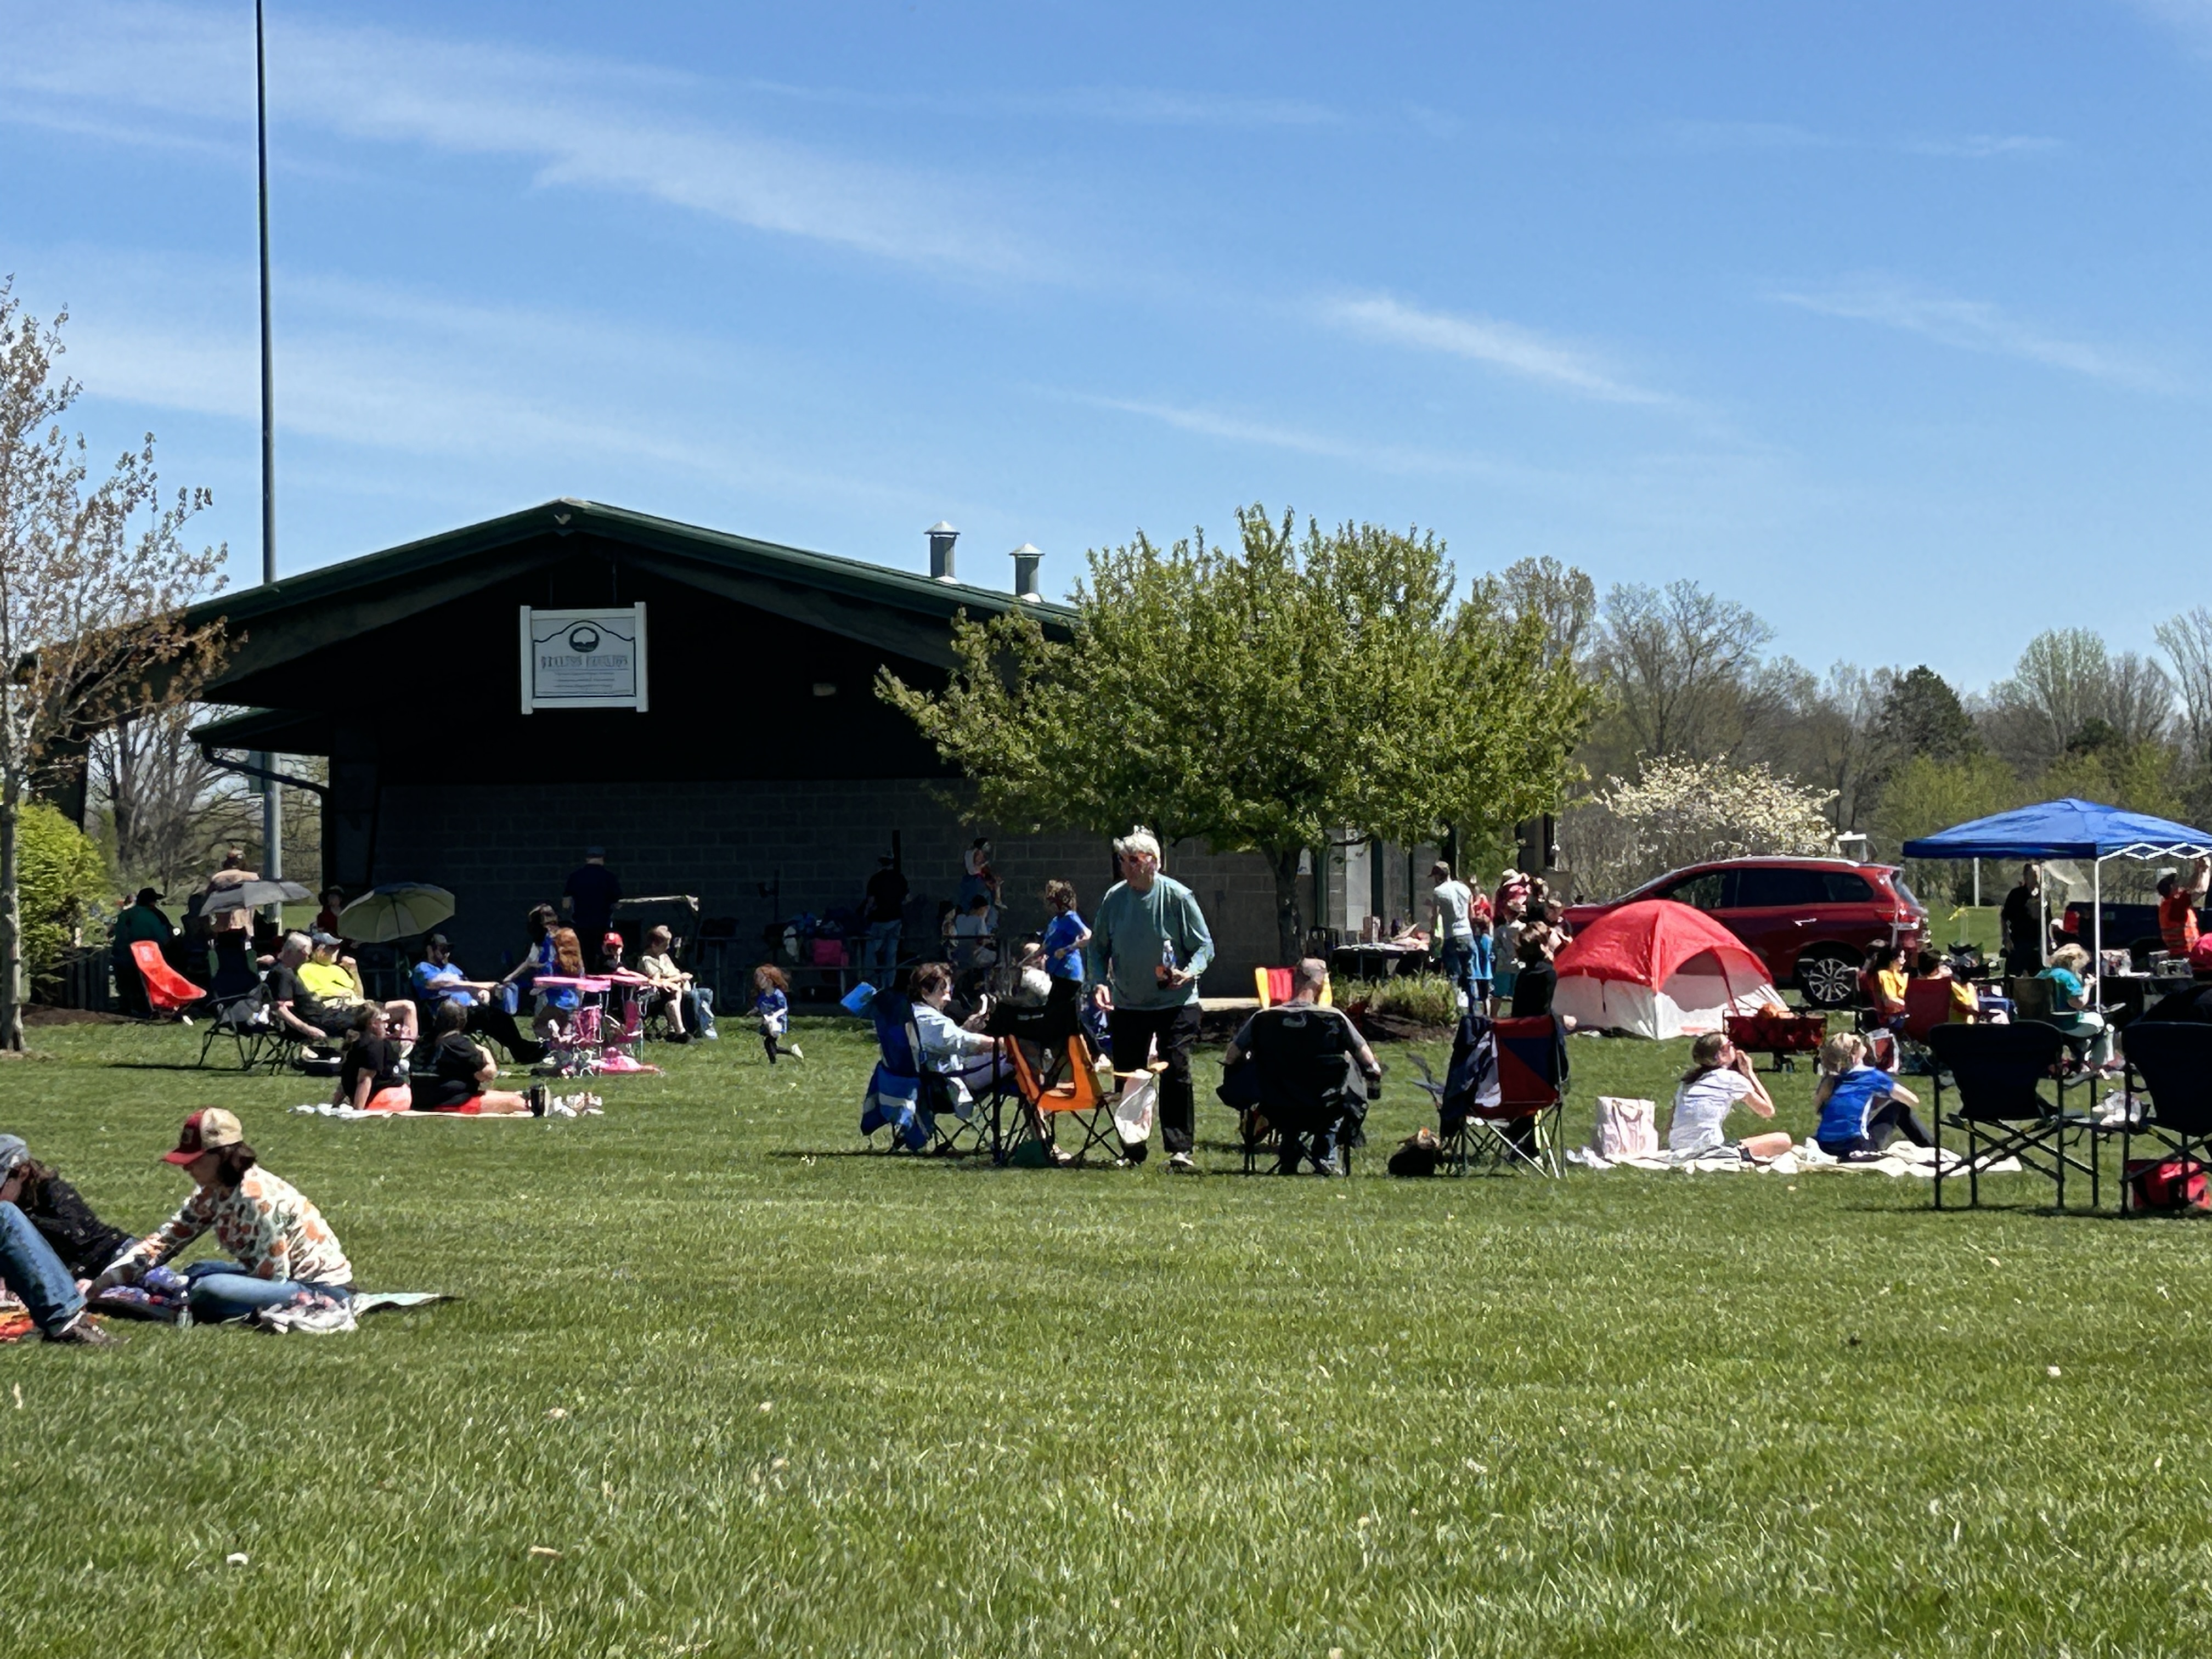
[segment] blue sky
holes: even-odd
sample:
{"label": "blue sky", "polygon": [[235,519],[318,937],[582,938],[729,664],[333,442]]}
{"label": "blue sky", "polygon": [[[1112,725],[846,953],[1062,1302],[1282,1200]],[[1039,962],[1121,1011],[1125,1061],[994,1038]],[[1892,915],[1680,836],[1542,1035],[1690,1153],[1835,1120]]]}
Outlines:
{"label": "blue sky", "polygon": [[[270,39],[281,568],[295,571],[565,494],[854,556],[918,567],[933,520],[960,525],[963,575],[1000,586],[1017,543],[1042,547],[1048,589],[1073,579],[1085,546],[1230,525],[1240,501],[1437,529],[1465,574],[1553,554],[1607,582],[1692,576],[1759,610],[1802,661],[1929,662],[1968,685],[2001,675],[2035,629],[2084,623],[2131,647],[2197,592],[2212,495],[2204,456],[2212,380],[2212,0],[2096,0],[2045,4],[1124,5],[386,3],[372,9],[273,0]],[[238,580],[258,575],[251,4],[0,3],[0,264],[38,310],[67,304],[85,427],[106,450],[154,428],[170,480],[211,484]]]}

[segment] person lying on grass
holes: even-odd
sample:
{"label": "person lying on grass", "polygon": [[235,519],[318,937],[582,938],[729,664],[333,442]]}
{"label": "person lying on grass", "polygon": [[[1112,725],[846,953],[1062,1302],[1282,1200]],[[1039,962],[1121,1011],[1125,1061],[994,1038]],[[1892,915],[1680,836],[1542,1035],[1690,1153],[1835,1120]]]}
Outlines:
{"label": "person lying on grass", "polygon": [[1892,1075],[1866,1064],[1867,1044],[1856,1033],[1841,1033],[1826,1040],[1820,1054],[1821,1076],[1813,1102],[1819,1118],[1815,1140],[1822,1152],[1844,1162],[1870,1162],[1878,1159],[1893,1130],[1917,1146],[1925,1147],[1933,1144],[1911,1109],[1919,1104],[1916,1096]]}
{"label": "person lying on grass", "polygon": [[352,1267],[316,1206],[288,1183],[258,1166],[258,1156],[244,1139],[240,1120],[227,1110],[210,1107],[185,1119],[175,1149],[161,1156],[191,1176],[196,1189],[167,1224],[128,1249],[93,1282],[94,1295],[119,1284],[137,1283],[148,1269],[165,1264],[210,1229],[231,1260],[196,1261],[185,1269],[186,1306],[195,1322],[223,1322],[247,1318],[258,1309],[283,1304],[304,1291],[319,1291],[344,1301],[352,1296]]}
{"label": "person lying on grass", "polygon": [[367,1004],[357,1009],[349,1029],[332,1103],[361,1110],[399,1111],[409,1109],[412,1103],[406,1060],[407,1047],[392,1036],[390,1017],[382,1005]]}
{"label": "person lying on grass", "polygon": [[489,1050],[476,1043],[466,1032],[470,1010],[452,1000],[441,1004],[435,1017],[435,1036],[416,1063],[410,1091],[412,1109],[474,1115],[545,1115],[548,1091],[544,1085],[534,1085],[526,1095],[489,1087],[497,1078],[497,1064]]}
{"label": "person lying on grass", "polygon": [[0,1282],[22,1303],[45,1340],[84,1346],[112,1346],[119,1340],[85,1315],[86,1297],[95,1278],[132,1244],[131,1235],[102,1222],[68,1182],[30,1156],[26,1142],[14,1135],[0,1135]]}
{"label": "person lying on grass", "polygon": [[[1736,1048],[1725,1033],[1711,1032],[1699,1036],[1692,1045],[1692,1066],[1681,1075],[1674,1101],[1668,1137],[1668,1152],[1678,1158],[1693,1158],[1729,1149],[1724,1127],[1732,1108],[1740,1102],[1759,1117],[1772,1119],[1776,1105],[1753,1070],[1750,1057]],[[1753,1135],[1735,1144],[1734,1150],[1747,1159],[1777,1157],[1791,1148],[1790,1135],[1779,1131]]]}

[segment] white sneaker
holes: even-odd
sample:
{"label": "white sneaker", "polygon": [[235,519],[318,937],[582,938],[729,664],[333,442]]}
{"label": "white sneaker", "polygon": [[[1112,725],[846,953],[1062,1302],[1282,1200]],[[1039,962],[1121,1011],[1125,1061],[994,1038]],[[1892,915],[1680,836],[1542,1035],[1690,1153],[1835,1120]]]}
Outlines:
{"label": "white sneaker", "polygon": [[1165,1167],[1169,1173],[1194,1173],[1195,1167],[1192,1154],[1187,1152],[1179,1152],[1170,1155]]}
{"label": "white sneaker", "polygon": [[797,1045],[793,1045],[782,1050],[793,1058],[800,1060],[804,1059],[803,1052]]}

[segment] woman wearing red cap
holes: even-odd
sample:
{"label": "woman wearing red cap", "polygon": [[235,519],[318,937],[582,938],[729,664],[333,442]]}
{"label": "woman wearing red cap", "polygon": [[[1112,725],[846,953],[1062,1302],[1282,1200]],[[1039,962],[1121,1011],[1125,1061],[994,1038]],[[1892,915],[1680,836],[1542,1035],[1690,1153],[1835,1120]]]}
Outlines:
{"label": "woman wearing red cap", "polygon": [[210,1229],[233,1260],[195,1262],[186,1268],[188,1309],[196,1322],[220,1322],[246,1318],[260,1308],[280,1305],[308,1291],[349,1299],[352,1282],[351,1266],[316,1206],[289,1184],[259,1167],[235,1115],[210,1107],[185,1119],[177,1148],[162,1157],[191,1176],[197,1188],[167,1223],[125,1252],[95,1280],[95,1291],[135,1280],[147,1269],[166,1262]]}

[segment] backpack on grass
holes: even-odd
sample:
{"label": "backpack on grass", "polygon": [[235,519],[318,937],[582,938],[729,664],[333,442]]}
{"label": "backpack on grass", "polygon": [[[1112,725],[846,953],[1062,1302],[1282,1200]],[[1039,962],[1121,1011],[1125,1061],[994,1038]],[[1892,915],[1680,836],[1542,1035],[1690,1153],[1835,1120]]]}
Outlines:
{"label": "backpack on grass", "polygon": [[2172,1155],[2162,1158],[2130,1160],[2124,1172],[2137,1209],[2172,1212],[2201,1211],[2212,1206],[2212,1182],[2209,1182],[2205,1166],[2195,1159]]}

